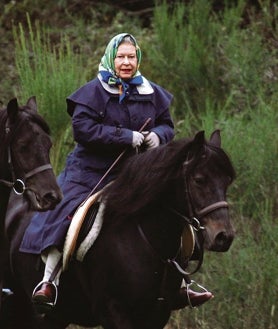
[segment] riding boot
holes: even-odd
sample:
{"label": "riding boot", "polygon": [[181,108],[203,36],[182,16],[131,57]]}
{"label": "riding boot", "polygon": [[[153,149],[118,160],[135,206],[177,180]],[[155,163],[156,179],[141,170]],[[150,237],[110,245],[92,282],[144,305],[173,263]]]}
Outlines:
{"label": "riding boot", "polygon": [[33,292],[32,299],[33,302],[36,306],[38,313],[45,313],[51,309],[56,304],[57,298],[57,288],[59,284],[59,281],[62,269],[61,264],[62,254],[56,247],[52,247],[46,251],[48,252],[43,253],[42,257],[45,262],[45,267],[43,280],[36,286]]}

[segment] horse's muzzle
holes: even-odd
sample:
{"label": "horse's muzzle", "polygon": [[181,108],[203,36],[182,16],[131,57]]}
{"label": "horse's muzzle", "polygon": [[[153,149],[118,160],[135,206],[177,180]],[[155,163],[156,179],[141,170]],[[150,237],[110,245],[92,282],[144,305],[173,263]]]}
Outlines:
{"label": "horse's muzzle", "polygon": [[221,230],[213,230],[208,226],[206,224],[206,229],[202,232],[204,237],[204,248],[209,251],[220,252],[224,252],[228,251],[234,239],[235,235],[235,231],[231,228],[228,230],[223,229]]}
{"label": "horse's muzzle", "polygon": [[219,252],[224,252],[228,251],[234,239],[235,234],[233,233],[221,232],[217,234],[212,245],[211,246],[210,250],[212,251]]}

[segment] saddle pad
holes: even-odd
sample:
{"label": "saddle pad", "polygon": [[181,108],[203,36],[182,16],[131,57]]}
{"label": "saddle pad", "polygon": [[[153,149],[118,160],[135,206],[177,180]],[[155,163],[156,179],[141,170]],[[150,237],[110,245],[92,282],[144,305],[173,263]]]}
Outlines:
{"label": "saddle pad", "polygon": [[97,214],[95,218],[95,220],[90,230],[79,246],[76,253],[76,259],[81,262],[82,262],[87,252],[93,244],[97,238],[99,234],[102,227],[103,219],[103,213],[105,206],[104,202],[101,202],[99,206]]}
{"label": "saddle pad", "polygon": [[187,224],[186,224],[184,228],[183,233],[181,239],[181,249],[183,257],[189,260],[193,253],[195,244],[195,238],[194,231],[191,225]]}
{"label": "saddle pad", "polygon": [[98,201],[99,201],[101,195],[101,191],[99,191],[91,196],[83,203],[79,206],[75,212],[68,230],[65,241],[64,245],[63,254],[63,270],[67,269],[68,265],[69,262],[75,251],[78,237],[83,223],[86,217],[86,215],[91,206]]}

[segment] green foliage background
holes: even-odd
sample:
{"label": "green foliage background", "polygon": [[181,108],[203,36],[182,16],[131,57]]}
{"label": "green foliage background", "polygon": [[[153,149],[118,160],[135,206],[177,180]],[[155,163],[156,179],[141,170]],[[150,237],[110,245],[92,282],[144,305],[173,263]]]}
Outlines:
{"label": "green foliage background", "polygon": [[213,10],[212,1],[200,0],[185,2],[176,2],[169,7],[163,2],[156,6],[148,24],[139,17],[120,11],[116,14],[114,9],[108,5],[83,1],[84,7],[77,10],[69,10],[78,3],[74,1],[50,1],[45,7],[40,3],[41,13],[54,6],[57,24],[53,24],[35,11],[39,3],[26,0],[15,7],[7,0],[0,18],[0,22],[6,22],[16,17],[11,25],[15,50],[13,80],[17,82],[10,87],[5,80],[2,85],[9,88],[24,103],[30,95],[36,95],[40,113],[47,119],[52,130],[54,145],[52,160],[57,173],[63,168],[65,156],[73,146],[70,122],[66,113],[65,98],[82,84],[95,76],[98,64],[108,40],[117,33],[128,31],[136,36],[143,51],[142,74],[171,91],[175,99],[171,109],[176,125],[177,138],[194,135],[198,130],[205,130],[207,138],[214,129],[221,129],[223,147],[230,155],[237,172],[237,178],[229,192],[229,200],[232,204],[231,213],[237,232],[237,236],[230,250],[224,254],[207,253],[201,271],[192,278],[214,292],[216,298],[197,309],[186,309],[173,313],[167,328],[176,329],[184,328],[197,329],[273,329],[278,327],[278,228],[277,224],[278,210],[278,145],[278,6],[272,0],[259,0],[256,6],[242,0],[236,2],[222,1],[227,4],[220,10]]}

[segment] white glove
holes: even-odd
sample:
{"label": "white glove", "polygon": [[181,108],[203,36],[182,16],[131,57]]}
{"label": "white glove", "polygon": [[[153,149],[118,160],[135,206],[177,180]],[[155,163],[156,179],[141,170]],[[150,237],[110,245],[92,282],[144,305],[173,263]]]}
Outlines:
{"label": "white glove", "polygon": [[157,134],[153,132],[148,133],[145,137],[144,141],[146,144],[148,149],[151,149],[159,146],[160,144],[160,140]]}
{"label": "white glove", "polygon": [[144,135],[143,134],[136,131],[131,132],[133,133],[132,140],[132,145],[134,148],[139,146],[143,143],[144,139]]}

